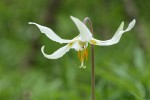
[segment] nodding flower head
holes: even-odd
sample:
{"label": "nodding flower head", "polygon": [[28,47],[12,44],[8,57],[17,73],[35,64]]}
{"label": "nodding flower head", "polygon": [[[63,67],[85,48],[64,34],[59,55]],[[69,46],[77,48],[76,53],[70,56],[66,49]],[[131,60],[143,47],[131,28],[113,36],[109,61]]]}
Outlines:
{"label": "nodding flower head", "polygon": [[124,26],[124,22],[122,22],[118,29],[112,38],[108,40],[103,41],[93,38],[92,33],[90,31],[83,22],[76,18],[72,16],[71,17],[72,21],[74,22],[77,27],[79,31],[79,35],[74,38],[70,40],[66,39],[63,39],[53,32],[53,30],[44,26],[42,26],[38,24],[33,22],[29,22],[29,24],[33,24],[37,26],[40,30],[43,33],[50,39],[54,41],[62,44],[63,43],[67,43],[67,44],[56,51],[54,53],[50,54],[49,55],[44,53],[44,45],[41,49],[42,52],[45,57],[49,59],[57,59],[61,57],[71,49],[71,48],[76,50],[77,52],[78,50],[78,56],[80,60],[81,63],[80,68],[86,68],[86,62],[88,58],[88,48],[87,50],[88,43],[95,45],[102,46],[107,46],[112,45],[118,43],[120,39],[123,34],[124,33],[130,31],[134,26],[136,22],[135,19],[129,24],[126,30],[123,30]]}

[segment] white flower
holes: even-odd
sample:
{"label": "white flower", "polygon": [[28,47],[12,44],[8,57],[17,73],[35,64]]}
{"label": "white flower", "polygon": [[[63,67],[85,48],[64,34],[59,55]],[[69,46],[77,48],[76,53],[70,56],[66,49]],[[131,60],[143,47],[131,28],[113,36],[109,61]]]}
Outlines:
{"label": "white flower", "polygon": [[129,24],[126,30],[123,30],[124,24],[124,22],[122,22],[118,29],[112,38],[108,40],[103,41],[93,38],[92,33],[90,31],[83,22],[76,18],[72,16],[71,17],[71,18],[77,27],[79,31],[79,35],[74,38],[71,40],[63,39],[61,38],[51,30],[51,29],[33,22],[29,22],[29,24],[34,24],[39,28],[41,32],[45,34],[46,36],[52,40],[62,44],[62,43],[66,43],[68,44],[64,46],[59,49],[53,53],[49,55],[44,53],[44,45],[41,49],[42,52],[45,57],[49,59],[57,59],[61,57],[66,53],[72,48],[76,50],[77,52],[78,50],[78,55],[81,62],[81,64],[80,69],[81,67],[86,68],[85,64],[84,64],[87,59],[88,55],[88,51],[87,49],[88,43],[95,45],[103,46],[107,46],[112,45],[118,43],[123,33],[124,33],[131,30],[134,26],[136,21],[135,20],[135,19]]}

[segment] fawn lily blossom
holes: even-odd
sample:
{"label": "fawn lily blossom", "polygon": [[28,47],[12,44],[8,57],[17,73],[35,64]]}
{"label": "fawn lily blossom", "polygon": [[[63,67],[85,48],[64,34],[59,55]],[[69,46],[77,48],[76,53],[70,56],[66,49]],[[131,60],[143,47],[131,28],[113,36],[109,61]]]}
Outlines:
{"label": "fawn lily blossom", "polygon": [[83,22],[76,18],[72,16],[71,17],[72,21],[74,22],[77,27],[79,31],[79,35],[72,39],[73,40],[63,39],[61,38],[51,30],[51,29],[33,22],[29,22],[29,24],[33,24],[37,26],[40,30],[43,33],[50,39],[54,41],[63,44],[61,43],[66,43],[68,44],[64,46],[59,49],[53,53],[49,55],[44,53],[44,48],[45,46],[42,47],[41,50],[44,56],[49,59],[57,59],[61,57],[66,53],[72,48],[78,51],[78,56],[80,60],[81,64],[80,68],[86,68],[85,63],[87,61],[88,55],[88,51],[87,49],[88,43],[95,45],[102,46],[107,46],[112,45],[118,43],[123,33],[124,33],[131,30],[134,26],[136,21],[135,20],[135,19],[129,24],[126,30],[122,29],[124,28],[124,23],[123,21],[114,35],[111,39],[107,40],[104,41],[93,38],[92,33],[90,31]]}

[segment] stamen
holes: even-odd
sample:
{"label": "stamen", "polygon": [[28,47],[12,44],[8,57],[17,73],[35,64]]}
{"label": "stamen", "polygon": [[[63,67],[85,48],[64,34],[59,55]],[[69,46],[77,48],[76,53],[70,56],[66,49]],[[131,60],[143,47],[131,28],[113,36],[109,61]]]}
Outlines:
{"label": "stamen", "polygon": [[84,54],[87,62],[88,58],[88,49],[86,48]]}
{"label": "stamen", "polygon": [[85,64],[88,58],[88,52],[87,48],[83,49],[82,51],[78,51],[78,56],[80,60],[81,64],[82,65],[78,67],[81,68],[86,68]]}
{"label": "stamen", "polygon": [[81,59],[80,60],[81,62],[85,60],[84,59],[83,51],[81,51]]}

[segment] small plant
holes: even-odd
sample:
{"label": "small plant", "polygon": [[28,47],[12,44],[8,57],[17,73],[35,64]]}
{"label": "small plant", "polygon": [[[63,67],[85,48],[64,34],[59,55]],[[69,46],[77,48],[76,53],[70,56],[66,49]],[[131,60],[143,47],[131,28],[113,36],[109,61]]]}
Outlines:
{"label": "small plant", "polygon": [[[135,19],[129,24],[126,30],[123,30],[124,26],[124,22],[122,22],[118,29],[112,38],[108,40],[102,41],[94,38],[93,35],[93,31],[92,24],[89,18],[87,17],[85,18],[83,22],[76,18],[72,16],[71,17],[71,18],[77,27],[79,31],[79,35],[72,39],[73,40],[63,39],[61,38],[51,30],[51,29],[33,22],[29,22],[29,24],[33,24],[37,26],[40,30],[43,33],[50,39],[54,41],[63,44],[61,43],[66,43],[68,44],[64,46],[59,49],[53,53],[49,55],[44,53],[44,45],[41,49],[42,52],[45,57],[49,59],[57,59],[61,57],[71,49],[71,48],[76,50],[78,52],[78,56],[80,60],[81,64],[79,67],[82,68],[86,68],[85,62],[87,61],[88,56],[88,52],[87,47],[89,42],[90,43],[92,48],[92,64],[91,75],[92,93],[92,100],[95,100],[94,90],[95,86],[95,82],[94,67],[94,45],[103,46],[107,46],[112,45],[118,43],[123,33],[130,31],[134,26],[136,22]],[[89,22],[90,26],[90,30],[85,26],[86,22]]]}

